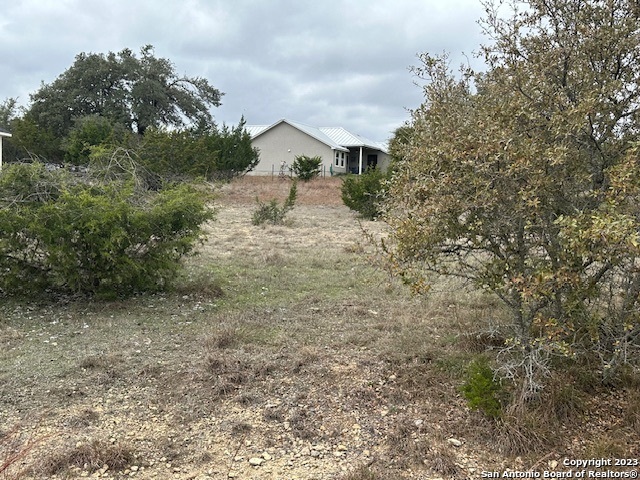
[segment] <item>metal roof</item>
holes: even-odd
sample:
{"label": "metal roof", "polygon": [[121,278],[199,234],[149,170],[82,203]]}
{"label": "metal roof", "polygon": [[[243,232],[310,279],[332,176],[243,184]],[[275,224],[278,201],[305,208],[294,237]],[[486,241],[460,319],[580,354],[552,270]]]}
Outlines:
{"label": "metal roof", "polygon": [[256,137],[269,127],[269,125],[245,125],[245,129],[251,137],[252,138]]}
{"label": "metal roof", "polygon": [[348,131],[342,127],[316,127],[285,119],[282,119],[271,125],[246,125],[245,128],[252,138],[256,137],[284,122],[322,142],[334,149],[342,151],[347,151],[349,147],[366,147],[380,150],[386,153],[387,149],[384,144],[370,140]]}

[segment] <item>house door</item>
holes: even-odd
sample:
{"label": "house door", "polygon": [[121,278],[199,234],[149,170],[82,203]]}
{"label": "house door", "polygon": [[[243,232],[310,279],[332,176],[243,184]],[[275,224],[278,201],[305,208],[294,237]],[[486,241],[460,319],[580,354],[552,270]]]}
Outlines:
{"label": "house door", "polygon": [[370,154],[368,155],[367,156],[367,169],[371,168],[372,169],[377,168],[378,156],[377,154]]}

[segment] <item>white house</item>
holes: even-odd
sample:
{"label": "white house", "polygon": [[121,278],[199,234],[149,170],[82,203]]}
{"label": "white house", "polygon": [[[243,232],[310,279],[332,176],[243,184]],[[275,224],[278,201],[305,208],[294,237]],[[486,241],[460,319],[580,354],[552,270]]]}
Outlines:
{"label": "white house", "polygon": [[11,137],[12,135],[8,132],[2,129],[0,129],[0,170],[2,170],[2,151],[3,141],[5,137]]}
{"label": "white house", "polygon": [[323,176],[341,173],[362,173],[369,167],[375,167],[385,170],[391,161],[386,146],[350,132],[341,127],[316,127],[285,119],[282,119],[271,125],[249,125],[245,126],[252,139],[252,145],[260,150],[260,162],[250,174],[259,175],[267,175],[278,174],[283,163],[290,168],[297,156],[304,155],[311,157],[319,156],[323,159],[321,169]]}

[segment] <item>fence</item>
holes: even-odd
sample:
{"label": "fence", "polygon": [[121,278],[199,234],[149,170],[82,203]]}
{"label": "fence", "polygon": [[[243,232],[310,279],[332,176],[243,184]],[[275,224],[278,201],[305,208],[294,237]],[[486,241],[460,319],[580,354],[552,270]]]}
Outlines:
{"label": "fence", "polygon": [[[296,175],[292,171],[290,165],[285,165],[284,169],[275,165],[272,165],[271,170],[255,169],[248,173],[248,175],[263,176],[271,176],[272,178],[279,177],[288,177],[292,178]],[[331,168],[325,165],[321,165],[319,177],[325,177],[334,175]]]}

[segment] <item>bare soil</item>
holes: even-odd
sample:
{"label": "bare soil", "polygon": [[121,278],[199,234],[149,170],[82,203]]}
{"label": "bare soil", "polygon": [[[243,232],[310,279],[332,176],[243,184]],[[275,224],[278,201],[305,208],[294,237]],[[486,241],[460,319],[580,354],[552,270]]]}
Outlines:
{"label": "bare soil", "polygon": [[[565,442],[529,456],[517,457],[501,453],[490,422],[467,408],[459,393],[460,376],[470,356],[456,350],[456,334],[499,314],[499,306],[492,300],[447,283],[427,299],[414,298],[371,265],[371,248],[362,231],[378,237],[385,234],[384,224],[361,222],[339,200],[340,179],[326,179],[300,185],[299,202],[284,226],[257,227],[250,223],[256,199],[286,198],[289,181],[249,177],[222,187],[216,205],[217,214],[198,256],[190,259],[175,291],[108,302],[65,299],[55,302],[5,299],[0,309],[0,471],[5,460],[13,464],[4,471],[5,478],[276,479],[374,479],[481,478],[482,471],[552,467],[568,455],[583,453],[586,437],[620,436],[622,454],[639,454],[629,440],[639,426],[621,419],[601,425],[597,408],[588,408],[589,416]],[[628,399],[602,396],[623,411]]]}

